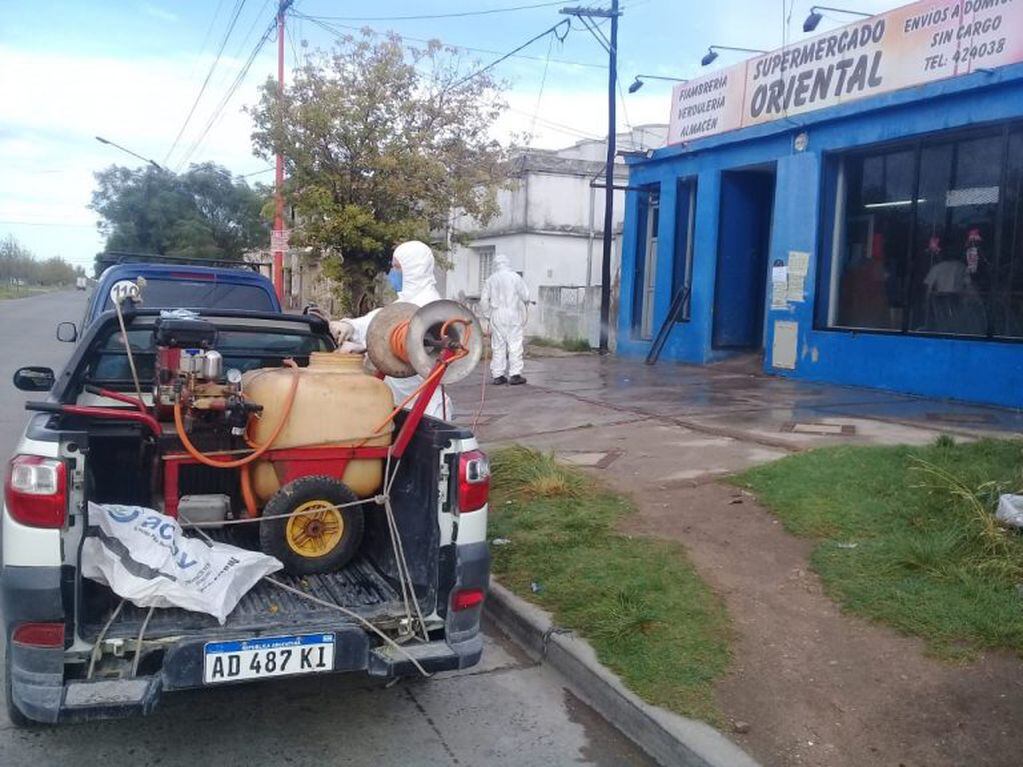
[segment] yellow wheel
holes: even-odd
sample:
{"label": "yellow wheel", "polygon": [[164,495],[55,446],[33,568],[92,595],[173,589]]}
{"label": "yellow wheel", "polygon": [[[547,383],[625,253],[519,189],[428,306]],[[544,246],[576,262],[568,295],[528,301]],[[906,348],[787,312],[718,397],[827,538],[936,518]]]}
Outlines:
{"label": "yellow wheel", "polygon": [[362,539],[364,519],[361,505],[351,505],[359,499],[343,482],[327,476],[307,476],[290,482],[271,497],[262,512],[264,518],[260,524],[260,540],[263,551],[279,559],[290,574],[303,575],[334,571],[344,566],[355,556]]}
{"label": "yellow wheel", "polygon": [[287,520],[286,531],[286,538],[289,548],[298,555],[309,557],[320,556],[334,548],[342,539],[344,532],[344,518],[340,511],[336,509],[334,504],[323,500],[313,500],[300,505]]}

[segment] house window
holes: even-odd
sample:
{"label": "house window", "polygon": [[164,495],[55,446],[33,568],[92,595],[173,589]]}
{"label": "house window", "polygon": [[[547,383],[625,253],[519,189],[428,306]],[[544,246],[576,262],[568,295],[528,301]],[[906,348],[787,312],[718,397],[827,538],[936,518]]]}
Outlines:
{"label": "house window", "polygon": [[478,263],[478,289],[481,294],[485,282],[493,272],[493,265],[495,250],[495,246],[482,246],[472,248],[476,256]]}
{"label": "house window", "polygon": [[974,337],[1023,337],[1023,157],[1023,127],[1003,126],[965,133],[939,135],[908,143],[839,156],[834,173],[836,186],[829,275],[827,326],[837,328]]}
{"label": "house window", "polygon": [[[679,295],[679,290],[692,285],[692,258],[695,227],[696,197],[696,178],[678,180],[675,219],[676,230],[674,259],[672,277],[672,301]],[[679,323],[690,320],[690,293],[686,293],[681,311],[676,319]]]}

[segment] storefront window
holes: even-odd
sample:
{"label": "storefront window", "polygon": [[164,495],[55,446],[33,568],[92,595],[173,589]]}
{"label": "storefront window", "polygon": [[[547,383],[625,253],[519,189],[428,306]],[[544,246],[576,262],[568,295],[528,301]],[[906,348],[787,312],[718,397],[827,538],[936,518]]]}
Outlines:
{"label": "storefront window", "polygon": [[998,128],[973,133],[931,138],[913,144],[848,155],[839,159],[835,223],[830,275],[829,325],[833,327],[979,337],[1002,336],[1023,337],[1023,213],[1020,189],[1023,182],[1023,131]]}
{"label": "storefront window", "polygon": [[917,331],[983,336],[987,334],[1001,170],[1002,135],[994,135],[922,147],[921,151],[920,196],[917,206],[917,226],[912,255],[911,310],[910,330]]}
{"label": "storefront window", "polygon": [[844,162],[846,209],[843,240],[840,244],[841,258],[837,262],[839,286],[836,324],[843,327],[901,329],[904,304],[905,256],[911,234],[915,164],[914,154],[910,149],[873,155],[848,157]]}
{"label": "storefront window", "polygon": [[991,308],[993,334],[997,336],[1014,337],[1023,337],[1023,128],[1011,132],[1008,139],[1007,161],[1001,233],[1001,257],[995,268],[992,281]]}

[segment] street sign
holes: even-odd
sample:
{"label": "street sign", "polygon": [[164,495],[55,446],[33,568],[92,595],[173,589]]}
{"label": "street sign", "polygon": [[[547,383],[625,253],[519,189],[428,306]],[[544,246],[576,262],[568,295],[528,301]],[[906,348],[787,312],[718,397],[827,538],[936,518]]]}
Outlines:
{"label": "street sign", "polygon": [[271,252],[276,252],[280,251],[284,252],[288,251],[290,239],[291,230],[280,230],[272,231],[271,236]]}

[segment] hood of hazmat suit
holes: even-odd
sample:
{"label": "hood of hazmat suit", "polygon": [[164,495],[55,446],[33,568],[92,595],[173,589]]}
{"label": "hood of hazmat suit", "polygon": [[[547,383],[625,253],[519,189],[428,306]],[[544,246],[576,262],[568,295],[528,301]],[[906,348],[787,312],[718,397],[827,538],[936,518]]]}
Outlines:
{"label": "hood of hazmat suit", "polygon": [[432,251],[426,244],[419,241],[411,241],[400,244],[394,251],[393,258],[401,267],[402,275],[402,288],[398,295],[398,301],[413,303],[421,306],[441,298],[436,288],[435,263]]}
{"label": "hood of hazmat suit", "polygon": [[[441,299],[436,287],[435,262],[432,251],[428,245],[419,241],[409,241],[396,246],[392,258],[400,265],[402,273],[402,288],[396,300],[422,306]],[[408,397],[423,383],[422,377],[416,375],[409,378],[400,379],[389,377],[384,379],[392,390],[396,404]],[[425,414],[432,417],[450,419],[452,415],[451,400],[438,388],[431,399]],[[369,324],[379,310],[375,310],[361,317],[345,320],[351,323],[355,330],[351,340],[364,347]]]}

